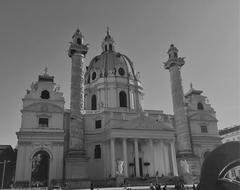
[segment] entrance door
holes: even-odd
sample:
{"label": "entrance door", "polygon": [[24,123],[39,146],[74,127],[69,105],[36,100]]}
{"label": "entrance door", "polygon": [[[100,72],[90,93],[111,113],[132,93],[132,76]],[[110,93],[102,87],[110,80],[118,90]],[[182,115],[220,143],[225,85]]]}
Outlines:
{"label": "entrance door", "polygon": [[48,186],[49,168],[49,158],[50,160],[49,154],[45,151],[39,151],[35,153],[32,159],[32,164],[31,181],[31,186],[36,187],[44,187]]}
{"label": "entrance door", "polygon": [[[143,169],[142,158],[139,158],[139,170],[140,176],[143,176]],[[136,177],[136,168],[135,157],[134,160],[134,174]]]}

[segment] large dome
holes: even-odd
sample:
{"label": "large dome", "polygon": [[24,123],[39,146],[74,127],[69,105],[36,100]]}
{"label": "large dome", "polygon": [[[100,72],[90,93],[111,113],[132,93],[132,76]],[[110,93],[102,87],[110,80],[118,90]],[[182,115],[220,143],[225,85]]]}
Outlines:
{"label": "large dome", "polygon": [[141,83],[139,80],[139,74],[134,72],[133,64],[127,56],[122,54],[115,51],[114,42],[113,38],[109,35],[109,30],[107,30],[107,34],[102,43],[102,53],[91,60],[86,70],[85,77],[85,110],[110,109],[115,109],[124,111],[128,110],[141,110],[141,106],[142,96],[143,96]]}
{"label": "large dome", "polygon": [[88,67],[87,66],[86,77],[87,81],[85,82],[90,83],[88,82],[98,79],[96,78],[109,77],[115,76],[124,77],[129,77],[129,79],[137,80],[135,72],[133,66],[133,64],[129,58],[125,55],[112,51],[104,51],[102,54],[97,56],[92,59]]}

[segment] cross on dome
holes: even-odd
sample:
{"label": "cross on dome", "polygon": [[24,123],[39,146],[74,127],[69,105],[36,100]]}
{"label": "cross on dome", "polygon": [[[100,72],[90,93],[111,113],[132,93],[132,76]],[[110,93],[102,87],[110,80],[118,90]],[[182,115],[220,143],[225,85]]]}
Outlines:
{"label": "cross on dome", "polygon": [[109,27],[107,25],[107,34],[109,37],[110,33],[109,35],[110,31],[109,33]]}
{"label": "cross on dome", "polygon": [[44,69],[44,74],[45,76],[48,75],[48,68],[46,66]]}
{"label": "cross on dome", "polygon": [[190,89],[193,89],[193,85],[194,84],[190,83]]}

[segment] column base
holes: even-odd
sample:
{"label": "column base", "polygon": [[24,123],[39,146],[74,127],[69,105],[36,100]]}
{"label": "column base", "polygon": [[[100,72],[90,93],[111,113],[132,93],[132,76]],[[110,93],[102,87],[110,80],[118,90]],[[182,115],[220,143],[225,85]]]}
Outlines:
{"label": "column base", "polygon": [[122,175],[117,175],[116,178],[116,184],[119,188],[120,187],[124,185],[124,181],[125,177]]}
{"label": "column base", "polygon": [[185,183],[190,184],[197,183],[199,182],[201,166],[200,163],[200,158],[197,156],[191,153],[178,153],[177,156],[177,164],[178,168],[179,176],[183,177]]}
{"label": "column base", "polygon": [[73,179],[65,179],[66,189],[90,189],[91,183],[91,181],[87,179],[82,179],[77,178]]}
{"label": "column base", "polygon": [[85,153],[85,151],[69,151],[65,159],[65,180],[70,180],[77,181],[74,179],[88,179],[88,159],[89,159]]}

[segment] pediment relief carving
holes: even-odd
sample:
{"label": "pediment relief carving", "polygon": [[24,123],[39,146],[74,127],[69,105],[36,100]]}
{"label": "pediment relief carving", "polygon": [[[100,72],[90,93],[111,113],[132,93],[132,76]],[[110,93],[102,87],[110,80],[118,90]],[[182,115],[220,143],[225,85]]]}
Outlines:
{"label": "pediment relief carving", "polygon": [[40,112],[63,112],[64,110],[64,109],[57,105],[49,103],[35,103],[33,104],[32,104],[24,108],[23,109],[22,111]]}
{"label": "pediment relief carving", "polygon": [[144,129],[151,130],[149,129],[158,130],[169,131],[173,131],[172,125],[169,123],[162,122],[158,122],[151,118],[143,115],[140,116],[136,118],[125,122],[125,123],[118,125],[113,126],[112,128],[120,128],[125,129],[123,128],[130,129]]}

